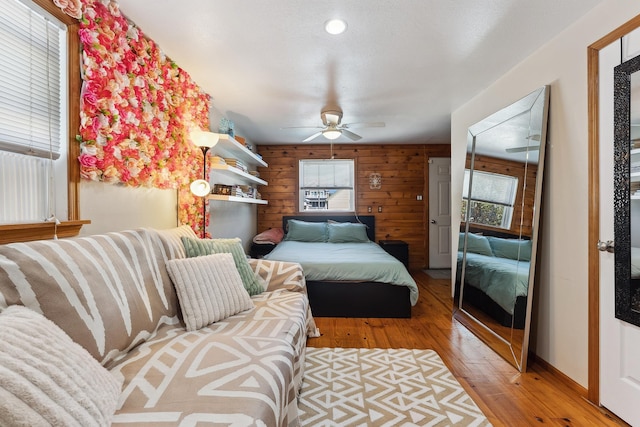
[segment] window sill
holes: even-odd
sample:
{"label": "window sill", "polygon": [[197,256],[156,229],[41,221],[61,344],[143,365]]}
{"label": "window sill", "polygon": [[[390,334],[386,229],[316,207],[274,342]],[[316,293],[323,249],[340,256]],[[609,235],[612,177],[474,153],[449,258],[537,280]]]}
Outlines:
{"label": "window sill", "polygon": [[[40,223],[32,223],[10,224],[0,225],[0,244],[19,242],[25,242],[39,240],[54,239],[54,228],[55,224],[52,222],[42,222]],[[62,221],[57,227],[57,238],[63,238],[72,237],[78,235],[83,225],[92,223],[90,220],[76,220],[72,221]]]}

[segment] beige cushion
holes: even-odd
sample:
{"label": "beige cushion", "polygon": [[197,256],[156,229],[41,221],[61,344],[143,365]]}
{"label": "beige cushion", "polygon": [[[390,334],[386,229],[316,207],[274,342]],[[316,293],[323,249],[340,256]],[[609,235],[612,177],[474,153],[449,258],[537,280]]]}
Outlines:
{"label": "beige cushion", "polygon": [[56,425],[109,426],[115,411],[122,385],[83,348],[74,342],[55,324],[41,315],[25,307],[13,305],[0,313],[0,425],[26,425],[33,426]]}
{"label": "beige cushion", "polygon": [[181,237],[185,237],[197,239],[198,237],[191,227],[187,225],[181,225],[183,226],[160,230],[154,230],[157,232],[163,243],[162,248],[166,253],[166,259],[186,258],[186,255],[184,245],[182,244]]}
{"label": "beige cushion", "polygon": [[228,253],[191,258],[171,260],[167,262],[167,270],[176,288],[183,315],[184,322],[188,331],[193,331],[240,312],[253,308],[254,304],[244,288],[232,255]]}

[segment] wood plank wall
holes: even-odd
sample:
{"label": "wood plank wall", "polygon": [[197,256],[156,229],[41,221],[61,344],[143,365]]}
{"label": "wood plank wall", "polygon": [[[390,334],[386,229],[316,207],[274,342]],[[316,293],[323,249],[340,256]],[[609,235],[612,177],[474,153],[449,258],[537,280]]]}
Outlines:
{"label": "wood plank wall", "polygon": [[[533,214],[535,197],[535,188],[537,173],[537,164],[528,164],[527,167],[524,163],[480,155],[476,155],[474,163],[474,170],[512,176],[518,178],[518,187],[510,232],[517,236],[521,231],[524,236],[531,237],[532,233]],[[500,231],[505,231],[501,229],[474,224],[474,228],[478,228],[494,229]],[[470,168],[470,161],[468,158],[466,168]],[[522,214],[522,231],[520,228],[520,222]],[[464,224],[465,223],[461,223],[461,230]]]}
{"label": "wood plank wall", "polygon": [[[358,215],[374,215],[376,219],[376,239],[403,240],[409,244],[410,268],[422,268],[428,266],[428,229],[427,225],[428,205],[428,158],[433,157],[450,157],[450,144],[418,144],[395,145],[333,144],[301,146],[293,145],[266,145],[258,147],[258,152],[268,164],[268,168],[259,168],[260,176],[270,184],[259,188],[263,199],[268,200],[269,205],[258,205],[258,232],[282,226],[282,216],[298,214],[297,194],[298,178],[298,161],[302,159],[329,159],[332,152],[336,159],[355,159],[357,192],[356,209]],[[380,173],[382,177],[381,190],[369,189],[369,177],[370,173]],[[423,195],[423,200],[417,201],[417,195]],[[382,207],[382,212],[378,212],[378,207]],[[370,205],[372,212],[367,212]]]}

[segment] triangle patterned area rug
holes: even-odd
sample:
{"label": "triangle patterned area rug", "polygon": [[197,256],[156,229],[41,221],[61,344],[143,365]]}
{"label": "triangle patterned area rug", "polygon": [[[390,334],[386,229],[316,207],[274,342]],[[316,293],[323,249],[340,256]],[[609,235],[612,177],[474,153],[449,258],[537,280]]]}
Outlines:
{"label": "triangle patterned area rug", "polygon": [[447,368],[437,353],[432,350],[389,349],[323,348],[308,347],[306,351],[305,373],[299,403],[299,414],[303,426],[474,426],[487,427],[491,424]]}

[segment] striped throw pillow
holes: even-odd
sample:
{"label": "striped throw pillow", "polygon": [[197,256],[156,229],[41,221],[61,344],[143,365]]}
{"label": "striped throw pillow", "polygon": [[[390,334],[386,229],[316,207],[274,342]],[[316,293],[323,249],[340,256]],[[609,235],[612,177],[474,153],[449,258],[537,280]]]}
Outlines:
{"label": "striped throw pillow", "polygon": [[244,288],[231,254],[224,253],[192,258],[178,259],[167,261],[167,270],[176,288],[183,315],[187,331],[193,331],[243,311],[248,310],[254,307],[253,302]]}
{"label": "striped throw pillow", "polygon": [[266,287],[263,280],[254,273],[248,262],[247,257],[243,249],[239,238],[223,239],[205,239],[181,237],[187,257],[195,257],[220,253],[231,253],[244,287],[251,296],[260,294],[264,291]]}

